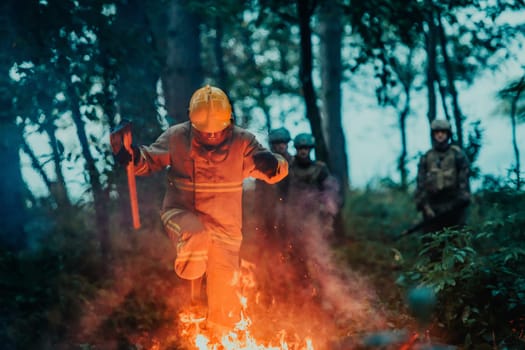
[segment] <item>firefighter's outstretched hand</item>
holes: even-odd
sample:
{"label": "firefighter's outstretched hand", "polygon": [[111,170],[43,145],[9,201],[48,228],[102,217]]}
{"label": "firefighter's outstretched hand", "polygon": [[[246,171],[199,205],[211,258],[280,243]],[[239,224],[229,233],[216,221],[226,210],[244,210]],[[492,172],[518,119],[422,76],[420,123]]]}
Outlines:
{"label": "firefighter's outstretched hand", "polygon": [[270,177],[274,176],[277,172],[278,162],[277,158],[271,152],[267,151],[261,151],[253,154],[253,159],[256,169],[260,171],[266,175]]}

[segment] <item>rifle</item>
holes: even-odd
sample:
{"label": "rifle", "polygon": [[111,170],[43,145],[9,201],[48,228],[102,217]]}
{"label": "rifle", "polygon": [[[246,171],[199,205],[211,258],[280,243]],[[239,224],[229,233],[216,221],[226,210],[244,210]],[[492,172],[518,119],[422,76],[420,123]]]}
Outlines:
{"label": "rifle", "polygon": [[438,213],[434,216],[430,218],[424,219],[412,226],[402,232],[396,239],[398,239],[413,233],[428,225],[432,224],[440,220],[447,215],[457,210],[463,209],[468,205],[468,201],[460,201],[449,209]]}
{"label": "rifle", "polygon": [[122,146],[131,154],[131,160],[126,167],[130,200],[132,218],[133,222],[133,226],[135,229],[139,229],[141,225],[138,206],[138,202],[134,169],[134,153],[131,145],[132,143],[131,122],[127,120],[123,120],[111,131],[110,138],[110,142],[115,154]]}

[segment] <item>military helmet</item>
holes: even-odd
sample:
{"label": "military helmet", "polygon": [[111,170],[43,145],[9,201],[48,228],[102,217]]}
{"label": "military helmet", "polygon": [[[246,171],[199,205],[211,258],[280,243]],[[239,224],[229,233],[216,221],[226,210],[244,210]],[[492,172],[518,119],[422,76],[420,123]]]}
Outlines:
{"label": "military helmet", "polygon": [[281,128],[273,129],[269,132],[269,142],[272,143],[287,143],[291,140],[291,136],[289,131],[286,128],[282,127]]}
{"label": "military helmet", "polygon": [[193,126],[199,131],[207,133],[215,133],[223,130],[231,124],[232,114],[232,110],[230,102],[226,94],[219,88],[207,85],[197,90],[196,90],[191,98],[189,106],[189,118]]}
{"label": "military helmet", "polygon": [[434,131],[447,131],[449,134],[451,131],[451,125],[448,120],[442,119],[434,119],[431,124],[431,130]]}
{"label": "military helmet", "polygon": [[294,147],[297,148],[304,147],[313,148],[315,145],[315,140],[313,136],[313,135],[306,133],[299,133],[294,139]]}

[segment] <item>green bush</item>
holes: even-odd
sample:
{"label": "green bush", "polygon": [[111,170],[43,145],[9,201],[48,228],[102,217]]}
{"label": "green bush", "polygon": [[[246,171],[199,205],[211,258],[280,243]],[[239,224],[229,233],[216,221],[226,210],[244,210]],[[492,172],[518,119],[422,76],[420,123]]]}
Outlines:
{"label": "green bush", "polygon": [[2,292],[0,298],[0,304],[4,305],[2,313],[8,321],[2,329],[0,338],[8,344],[7,348],[13,347],[22,349],[45,348],[44,343],[52,344],[60,339],[75,326],[85,300],[93,296],[97,288],[98,278],[97,271],[103,270],[96,256],[96,249],[90,240],[76,235],[72,236],[61,231],[61,235],[53,235],[48,238],[47,244],[37,249],[18,253],[6,251],[0,252],[0,288]]}
{"label": "green bush", "polygon": [[524,241],[525,221],[525,195],[503,188],[479,191],[472,209],[469,227],[461,230],[445,230],[441,232],[429,234],[424,237],[423,248],[415,261],[406,265],[406,269],[399,281],[405,286],[422,285],[432,286],[438,295],[436,316],[453,340],[469,348],[475,349],[482,344],[488,344],[496,348],[519,349],[523,348],[523,315],[525,315],[525,245]]}
{"label": "green bush", "polygon": [[345,205],[343,209],[346,236],[352,238],[374,240],[390,240],[395,238],[404,230],[418,220],[418,214],[415,209],[413,198],[409,193],[400,189],[387,180],[384,180],[376,185],[371,185],[363,190],[356,190],[349,192],[346,196]]}

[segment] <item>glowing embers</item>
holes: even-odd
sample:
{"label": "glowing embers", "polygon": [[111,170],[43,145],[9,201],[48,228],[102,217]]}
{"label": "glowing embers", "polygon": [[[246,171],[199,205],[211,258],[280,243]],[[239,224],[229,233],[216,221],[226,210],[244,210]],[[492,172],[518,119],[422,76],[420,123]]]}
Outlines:
{"label": "glowing embers", "polygon": [[180,312],[179,317],[182,328],[180,332],[180,336],[186,339],[191,339],[191,345],[200,350],[275,350],[314,350],[313,341],[309,337],[303,341],[297,340],[290,342],[286,341],[287,335],[286,330],[280,330],[273,339],[279,339],[278,344],[273,344],[267,341],[256,339],[251,333],[252,322],[250,318],[245,315],[245,309],[241,313],[241,320],[235,325],[234,329],[228,331],[217,339],[215,334],[204,328],[205,318],[196,316],[193,312]]}
{"label": "glowing embers", "polygon": [[[256,326],[248,316],[247,312],[248,308],[248,294],[255,288],[255,280],[253,272],[255,265],[242,261],[239,273],[234,279],[237,287],[239,300],[241,305],[240,321],[230,330],[225,330],[219,334],[214,330],[205,328],[205,318],[197,315],[203,314],[202,310],[183,311],[179,314],[180,328],[179,333],[181,337],[191,342],[191,346],[199,350],[313,350],[314,348],[311,338],[300,339],[297,335],[291,337],[284,329],[272,333],[271,340],[265,339],[258,339],[252,332],[252,327]],[[265,328],[269,325],[259,324],[258,326]],[[257,300],[259,293],[255,293],[254,299]]]}

